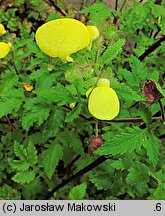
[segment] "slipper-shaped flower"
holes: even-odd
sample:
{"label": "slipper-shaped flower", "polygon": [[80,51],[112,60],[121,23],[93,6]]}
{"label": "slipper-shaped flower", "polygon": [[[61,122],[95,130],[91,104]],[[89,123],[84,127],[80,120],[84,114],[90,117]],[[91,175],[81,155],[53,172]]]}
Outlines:
{"label": "slipper-shaped flower", "polygon": [[6,31],[3,25],[1,23],[0,26],[0,35],[7,33],[6,32]]}
{"label": "slipper-shaped flower", "polygon": [[93,40],[95,40],[99,35],[99,33],[96,27],[92,26],[90,26],[86,27],[83,23],[75,19],[69,18],[61,18],[63,19],[58,19],[47,22],[37,29],[35,38],[38,45],[41,50],[48,55],[52,57],[58,57],[64,59],[68,61],[73,61],[73,60],[70,56],[71,54],[76,52],[87,47],[90,47]]}
{"label": "slipper-shaped flower", "polygon": [[115,91],[110,87],[110,83],[108,79],[102,78],[98,80],[97,87],[94,88],[89,96],[88,104],[88,108],[91,114],[96,118],[102,120],[111,120],[115,118],[118,115],[120,106],[118,97]]}
{"label": "slipper-shaped flower", "polygon": [[0,59],[1,59],[7,56],[9,52],[11,47],[11,43],[0,42]]}

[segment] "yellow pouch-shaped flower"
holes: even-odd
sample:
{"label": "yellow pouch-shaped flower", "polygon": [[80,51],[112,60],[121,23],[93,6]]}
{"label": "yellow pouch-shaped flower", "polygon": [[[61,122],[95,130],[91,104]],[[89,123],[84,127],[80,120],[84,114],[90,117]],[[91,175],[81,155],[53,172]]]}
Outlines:
{"label": "yellow pouch-shaped flower", "polygon": [[0,42],[0,57],[1,59],[7,56],[9,52],[11,47],[11,43]]}
{"label": "yellow pouch-shaped flower", "polygon": [[[35,38],[38,45],[41,50],[48,55],[52,57],[58,57],[64,59],[68,61],[73,61],[73,60],[70,56],[71,54],[89,46],[91,42],[91,34],[92,36],[92,40],[98,36],[94,36],[92,35],[96,33],[90,33],[94,31],[91,27],[89,33],[89,31],[87,27],[81,22],[77,20],[70,18],[61,18],[63,19],[58,19],[50,21],[44,24],[40,27],[37,30]],[[95,31],[96,32],[96,28]],[[97,34],[98,35],[98,31]]]}
{"label": "yellow pouch-shaped flower", "polygon": [[3,25],[1,23],[0,25],[0,35],[3,34],[7,33],[6,32],[6,31]]}
{"label": "yellow pouch-shaped flower", "polygon": [[119,104],[119,100],[117,95],[115,91],[111,88],[110,87],[110,83],[108,79],[101,78],[98,82],[97,87],[94,88],[89,97],[88,106],[88,108],[91,114],[96,118],[102,120],[111,120],[115,118],[118,114],[120,105]]}

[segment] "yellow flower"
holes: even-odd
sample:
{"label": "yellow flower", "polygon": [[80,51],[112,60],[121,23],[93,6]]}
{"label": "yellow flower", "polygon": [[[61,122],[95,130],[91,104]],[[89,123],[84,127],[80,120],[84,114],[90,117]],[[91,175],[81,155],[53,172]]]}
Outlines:
{"label": "yellow flower", "polygon": [[88,49],[91,50],[93,40],[94,41],[95,40],[99,37],[99,33],[98,29],[94,26],[87,26],[88,32],[89,30],[90,38],[90,44],[88,45]]}
{"label": "yellow flower", "polygon": [[159,16],[158,19],[158,25],[161,29],[162,24],[161,21],[161,16]]}
{"label": "yellow flower", "polygon": [[75,103],[70,103],[69,106],[72,110],[75,106],[77,104]]}
{"label": "yellow flower", "polygon": [[7,33],[6,32],[6,31],[3,25],[1,23],[0,25],[0,35],[3,34]]}
{"label": "yellow flower", "polygon": [[110,83],[108,79],[102,78],[98,80],[97,87],[94,88],[89,97],[88,106],[88,108],[91,114],[96,118],[102,120],[111,120],[115,118],[118,115],[120,106],[118,97],[115,91],[110,87]]}
{"label": "yellow flower", "polygon": [[29,92],[33,90],[33,87],[25,82],[24,81],[23,85],[27,92],[28,90]]}
{"label": "yellow flower", "polygon": [[86,27],[83,23],[75,19],[69,18],[61,18],[63,19],[58,19],[47,22],[37,29],[35,38],[38,45],[41,50],[48,55],[52,57],[58,57],[72,62],[74,60],[69,56],[73,53],[90,46],[93,40],[97,38],[99,34],[97,28],[95,27],[90,26]]}
{"label": "yellow flower", "polygon": [[0,42],[0,59],[6,57],[7,56],[9,52],[11,47],[11,43]]}
{"label": "yellow flower", "polygon": [[86,96],[87,98],[90,94],[93,88],[94,87],[90,87],[86,92]]}

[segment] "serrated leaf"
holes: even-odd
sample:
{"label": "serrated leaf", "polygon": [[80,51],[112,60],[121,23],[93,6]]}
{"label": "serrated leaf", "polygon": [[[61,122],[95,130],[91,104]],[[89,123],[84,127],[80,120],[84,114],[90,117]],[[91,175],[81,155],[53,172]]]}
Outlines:
{"label": "serrated leaf", "polygon": [[122,50],[123,45],[125,44],[125,40],[123,39],[119,39],[118,41],[108,48],[104,54],[103,53],[102,57],[100,57],[98,62],[101,64],[106,64],[104,63],[110,62],[117,57],[117,56]]}
{"label": "serrated leaf", "polygon": [[45,99],[39,98],[32,98],[34,99],[29,99],[24,106],[24,109],[22,119],[22,126],[27,132],[31,126],[35,123],[39,126],[48,118],[51,107],[50,106]]}
{"label": "serrated leaf", "polygon": [[107,7],[103,4],[93,4],[93,5],[86,8],[80,11],[80,13],[84,14],[89,13],[90,13],[90,20],[97,24],[100,24],[100,22],[103,18],[107,18],[111,16],[112,11],[113,10]]}
{"label": "serrated leaf", "polygon": [[37,162],[37,151],[33,143],[31,142],[29,142],[29,145],[27,147],[27,157],[30,164],[35,165]]}
{"label": "serrated leaf", "polygon": [[150,110],[144,106],[141,106],[140,109],[140,114],[143,120],[146,124],[146,125],[150,125],[152,122],[152,115]]}
{"label": "serrated leaf", "polygon": [[10,89],[15,85],[17,85],[18,79],[18,77],[15,73],[15,72],[7,70],[6,69],[5,73],[2,74],[1,77],[2,80],[0,84],[0,91],[1,93],[6,91]]}
{"label": "serrated leaf", "polygon": [[82,104],[80,104],[78,105],[68,113],[66,118],[65,121],[66,122],[72,122],[75,118],[79,117],[78,116],[81,112],[82,108]]}
{"label": "serrated leaf", "polygon": [[14,109],[17,112],[20,108],[21,105],[24,100],[24,96],[23,91],[14,89],[11,90],[11,91],[3,93],[0,93],[0,118],[1,118],[6,115],[12,113]]}
{"label": "serrated leaf", "polygon": [[14,189],[10,186],[6,184],[3,184],[2,188],[1,186],[0,189],[0,200],[19,200],[21,199],[21,195],[18,191]]}
{"label": "serrated leaf", "polygon": [[134,56],[131,56],[131,63],[130,65],[132,69],[133,74],[137,81],[139,83],[143,81],[145,81],[147,74],[146,68],[145,67],[143,63],[138,59]]}
{"label": "serrated leaf", "polygon": [[73,83],[76,89],[78,96],[86,94],[85,93],[83,83],[84,82],[80,79],[78,79],[73,82]]}
{"label": "serrated leaf", "polygon": [[41,88],[41,89],[46,87],[46,88],[51,86],[55,80],[55,79],[57,76],[56,74],[58,73],[51,73],[44,68],[41,68],[41,69],[34,72],[30,75],[30,79],[35,80],[37,81],[36,86],[37,89]]}
{"label": "serrated leaf", "polygon": [[132,151],[139,150],[144,143],[146,139],[145,138],[145,132],[137,127],[133,127],[135,128],[130,128],[128,133],[121,133],[120,135],[116,135],[113,139],[105,142],[104,145],[99,148],[95,153],[101,155],[106,155],[110,154],[114,155],[127,153],[131,153]]}
{"label": "serrated leaf", "polygon": [[14,161],[10,161],[10,166],[14,169],[18,170],[19,171],[24,171],[28,170],[28,169],[30,165],[29,163],[18,160],[12,160]]}
{"label": "serrated leaf", "polygon": [[42,190],[42,186],[43,186],[41,181],[40,179],[36,177],[36,178],[29,183],[24,185],[22,191],[23,189],[23,195],[24,199],[28,200],[33,199],[34,199],[35,196],[37,199],[36,193],[38,196],[39,192],[40,194]]}
{"label": "serrated leaf", "polygon": [[157,89],[158,89],[165,99],[165,90],[158,84],[156,84]]}
{"label": "serrated leaf", "polygon": [[56,135],[59,131],[61,127],[62,128],[64,124],[65,116],[65,112],[62,110],[55,109],[53,113],[52,112],[49,118],[48,117],[47,124],[45,126],[46,130],[44,130],[44,136],[48,137],[48,138],[56,136]]}
{"label": "serrated leaf", "polygon": [[131,72],[125,69],[121,68],[119,68],[119,73],[123,75],[123,76],[129,84],[131,86],[138,86],[138,82],[137,84],[136,80]]}
{"label": "serrated leaf", "polygon": [[18,183],[23,184],[31,182],[35,177],[35,171],[34,170],[30,171],[32,170],[28,170],[26,171],[18,172],[17,174],[12,177],[12,180]]}
{"label": "serrated leaf", "polygon": [[47,87],[40,89],[36,90],[33,92],[37,94],[37,96],[45,98],[48,100],[59,103],[60,101],[60,105],[63,105],[71,99],[72,99],[71,93],[62,85],[61,84],[57,84],[57,86],[50,88],[45,88]]}
{"label": "serrated leaf", "polygon": [[63,131],[65,132],[62,132],[60,137],[58,138],[62,144],[66,147],[66,152],[68,148],[73,148],[74,152],[81,155],[84,153],[82,142],[79,137],[77,133],[73,131],[67,130],[67,129]]}
{"label": "serrated leaf", "polygon": [[58,145],[59,144],[52,143],[48,149],[43,151],[42,154],[42,163],[45,171],[49,179],[51,179],[51,177],[52,177],[57,165],[58,165],[59,160],[61,159],[63,154],[63,150],[62,146]]}
{"label": "serrated leaf", "polygon": [[127,159],[121,159],[113,161],[111,165],[112,167],[118,170],[123,170],[127,169],[131,166],[132,162],[130,159],[126,158]]}
{"label": "serrated leaf", "polygon": [[21,145],[17,142],[15,140],[14,147],[14,151],[16,156],[22,161],[27,161],[27,153],[25,149],[24,149],[22,145]]}
{"label": "serrated leaf", "polygon": [[72,200],[81,200],[85,197],[86,193],[87,185],[85,182],[72,188],[70,192],[69,193],[69,198]]}
{"label": "serrated leaf", "polygon": [[130,184],[136,184],[140,183],[144,182],[142,183],[147,183],[149,180],[149,171],[146,165],[143,164],[138,162],[139,163],[134,164],[132,168],[129,171],[129,173],[126,179],[127,183]]}
{"label": "serrated leaf", "polygon": [[143,101],[144,101],[144,98],[137,92],[133,90],[128,86],[124,84],[120,84],[120,88],[116,89],[117,95],[118,93],[119,98],[123,98],[127,100]]}
{"label": "serrated leaf", "polygon": [[158,186],[151,197],[152,200],[164,200],[165,194],[165,183],[161,184],[158,185]]}
{"label": "serrated leaf", "polygon": [[158,155],[159,153],[158,148],[159,144],[159,140],[153,133],[149,133],[147,134],[148,138],[146,147],[148,158],[149,156],[149,161],[154,165],[152,166],[156,166],[158,161]]}

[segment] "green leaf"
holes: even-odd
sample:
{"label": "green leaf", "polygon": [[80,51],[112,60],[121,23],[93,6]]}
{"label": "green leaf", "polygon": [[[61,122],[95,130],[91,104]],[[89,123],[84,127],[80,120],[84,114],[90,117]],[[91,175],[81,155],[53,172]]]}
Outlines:
{"label": "green leaf", "polygon": [[23,184],[31,182],[35,177],[35,171],[34,170],[30,171],[32,170],[28,170],[26,171],[18,172],[17,174],[12,177],[12,180],[18,183]]}
{"label": "green leaf", "polygon": [[67,102],[71,100],[69,99],[72,99],[71,93],[62,85],[61,84],[57,84],[57,86],[50,88],[45,88],[47,87],[40,89],[36,90],[33,92],[37,94],[37,96],[42,97],[47,99],[45,100],[48,100],[59,103],[60,101],[60,105],[64,105]]}
{"label": "green leaf", "polygon": [[122,99],[123,98],[127,100],[143,101],[144,101],[144,98],[139,94],[140,93],[133,90],[128,86],[124,84],[121,84],[120,82],[120,88],[116,89],[115,89],[119,97],[120,98]]}
{"label": "green leaf", "polygon": [[63,149],[62,146],[58,145],[59,144],[52,143],[46,151],[45,149],[42,153],[42,161],[43,159],[42,163],[45,171],[49,179],[51,179],[51,177],[52,177],[57,166],[59,161],[62,157],[63,153]]}
{"label": "green leaf", "polygon": [[80,79],[78,79],[73,82],[73,83],[76,89],[78,96],[86,94],[85,93],[85,92],[83,84],[84,84],[82,80]]}
{"label": "green leaf", "polygon": [[35,80],[37,81],[36,85],[36,89],[45,88],[50,87],[55,81],[58,74],[59,73],[51,73],[46,69],[48,68],[44,68],[44,67],[34,72],[30,75],[30,79]]}
{"label": "green leaf", "polygon": [[117,160],[116,160],[112,162],[111,166],[116,169],[119,170],[124,170],[129,168],[132,164],[132,160],[129,158],[127,158],[123,159],[125,158]]}
{"label": "green leaf", "polygon": [[22,145],[21,145],[17,142],[15,140],[14,147],[14,151],[16,156],[22,161],[26,161],[27,163],[27,153],[25,149],[24,149]]}
{"label": "green leaf", "polygon": [[45,99],[39,98],[32,98],[34,99],[29,99],[24,106],[24,109],[22,119],[22,126],[27,132],[31,126],[35,123],[39,126],[48,118],[51,106],[50,108],[50,106]]}
{"label": "green leaf", "polygon": [[55,135],[59,132],[60,128],[62,128],[64,124],[65,116],[65,112],[62,110],[55,109],[53,112],[52,114],[51,112],[49,119],[48,117],[47,122],[45,126],[46,129],[44,131],[44,135],[49,138],[52,137],[57,136]]}
{"label": "green leaf", "polygon": [[27,147],[27,157],[30,164],[35,165],[37,162],[37,151],[33,143],[31,142],[29,142],[29,145]]}
{"label": "green leaf", "polygon": [[100,22],[103,18],[107,18],[111,16],[112,11],[113,10],[107,7],[103,4],[93,4],[93,5],[86,8],[80,11],[80,13],[84,14],[89,13],[90,13],[90,20],[97,24],[100,24]]}
{"label": "green leaf", "polygon": [[118,41],[108,48],[104,54],[103,53],[102,57],[100,57],[98,62],[100,63],[98,64],[104,64],[109,62],[116,58],[118,54],[122,52],[122,48],[125,43],[125,40],[123,39],[119,39]]}
{"label": "green leaf", "polygon": [[0,84],[0,92],[4,92],[10,89],[15,85],[17,85],[18,79],[18,77],[15,73],[15,72],[8,70],[6,70],[5,73],[2,74],[1,77],[2,80]]}
{"label": "green leaf", "polygon": [[0,200],[20,200],[21,198],[21,194],[16,190],[10,186],[6,184],[5,184],[1,187],[0,188]]}
{"label": "green leaf", "polygon": [[147,76],[147,72],[145,67],[143,63],[134,56],[131,56],[131,65],[130,65],[132,69],[133,74],[137,81],[139,83],[143,81],[145,81],[145,80]]}
{"label": "green leaf", "polygon": [[164,200],[165,194],[165,183],[161,184],[160,183],[155,191],[154,189],[154,192],[151,197],[152,200]]}
{"label": "green leaf", "polygon": [[9,163],[12,168],[17,170],[20,171],[24,171],[28,170],[28,169],[30,165],[29,163],[18,160],[12,160],[14,161],[10,161]]}
{"label": "green leaf", "polygon": [[72,200],[81,200],[85,197],[86,193],[87,185],[85,182],[81,184],[76,186],[73,188],[71,190],[69,194],[69,198]]}
{"label": "green leaf", "polygon": [[133,165],[129,171],[129,173],[126,179],[127,183],[130,184],[146,183],[149,181],[149,171],[146,165],[143,164],[139,162],[135,164],[133,164]]}
{"label": "green leaf", "polygon": [[157,89],[158,89],[165,99],[165,90],[158,84],[156,84]]}
{"label": "green leaf", "polygon": [[140,112],[139,110],[141,116],[143,120],[146,124],[146,125],[150,125],[152,122],[152,116],[151,112],[147,107],[143,106],[141,106],[140,108]]}
{"label": "green leaf", "polygon": [[119,68],[119,72],[126,80],[130,86],[138,86],[138,84],[134,76],[133,77],[133,73],[125,69],[121,68]]}
{"label": "green leaf", "polygon": [[71,122],[76,118],[78,117],[81,112],[82,108],[82,104],[80,104],[78,105],[68,113],[66,118],[65,121],[66,122]]}
{"label": "green leaf", "polygon": [[[23,91],[15,89],[11,89],[13,90],[4,93],[0,93],[0,118],[1,118],[6,115],[12,113],[14,109],[17,112],[20,108],[21,105],[24,100],[24,96]],[[4,108],[5,106],[5,110]]]}
{"label": "green leaf", "polygon": [[62,134],[61,138],[59,139],[61,139],[61,143],[62,143],[66,142],[65,143],[64,145],[66,146],[67,144],[67,148],[65,149],[70,148],[72,147],[75,153],[82,155],[84,152],[82,143],[77,133],[73,131],[68,130],[66,129]]}
{"label": "green leaf", "polygon": [[27,200],[34,199],[36,196],[36,200],[39,193],[40,195],[42,192],[43,187],[42,183],[40,179],[36,177],[37,178],[35,178],[29,183],[24,185],[22,191],[23,189],[23,198]]}
{"label": "green leaf", "polygon": [[139,129],[138,127],[134,127],[129,129],[129,132],[125,133],[121,133],[120,135],[116,135],[113,139],[105,142],[104,145],[94,152],[100,155],[106,155],[110,154],[114,155],[127,153],[131,153],[131,152],[136,150],[140,150],[141,146],[144,145],[146,138],[145,140],[145,135],[143,130]]}
{"label": "green leaf", "polygon": [[147,134],[148,138],[146,147],[148,158],[149,156],[149,161],[154,165],[152,166],[156,166],[158,161],[158,155],[159,153],[158,148],[159,144],[159,140],[153,133],[149,133]]}

